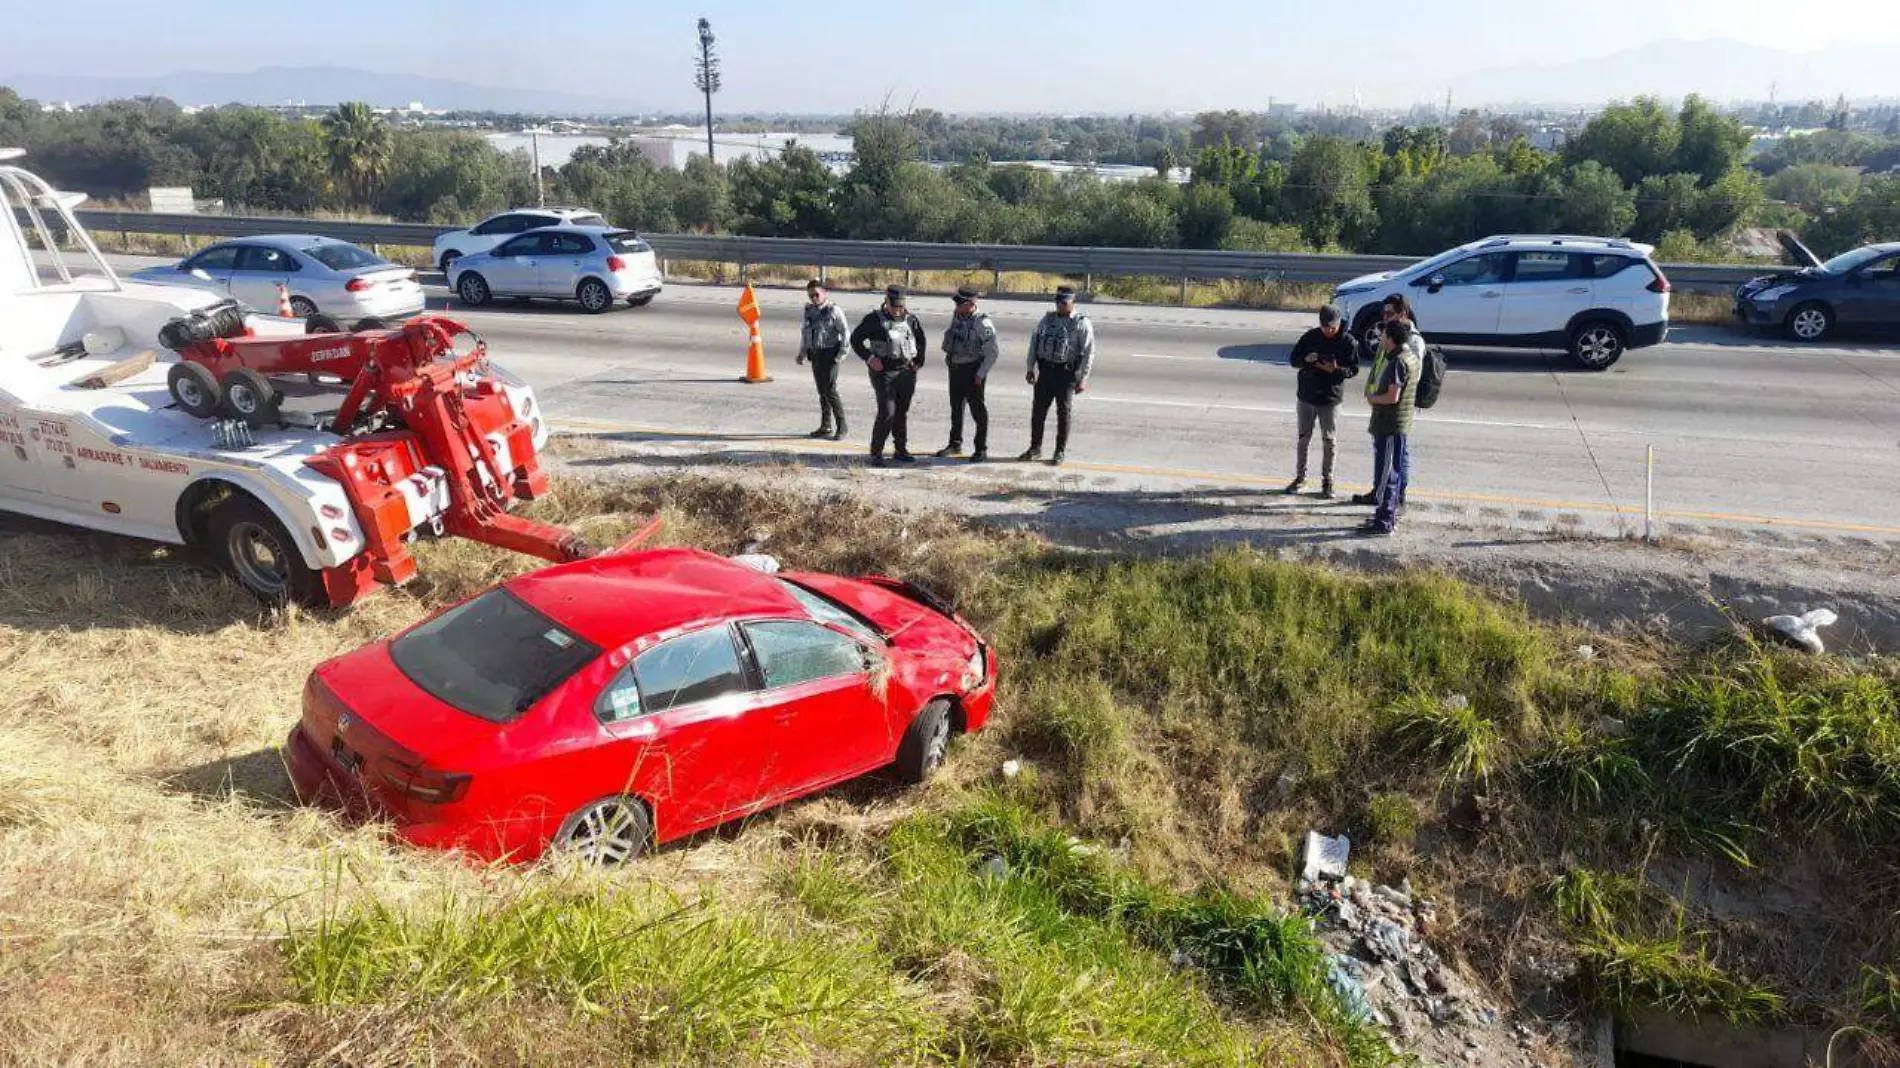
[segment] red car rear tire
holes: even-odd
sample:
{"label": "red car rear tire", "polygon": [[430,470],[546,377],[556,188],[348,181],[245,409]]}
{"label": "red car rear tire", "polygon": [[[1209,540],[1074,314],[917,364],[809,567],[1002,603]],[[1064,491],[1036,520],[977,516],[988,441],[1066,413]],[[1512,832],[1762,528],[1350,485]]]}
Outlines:
{"label": "red car rear tire", "polygon": [[898,777],[905,783],[920,784],[927,780],[944,761],[951,732],[950,704],[947,699],[939,698],[928,703],[916,716],[907,729],[899,745],[895,766]]}
{"label": "red car rear tire", "polygon": [[636,860],[650,846],[653,835],[653,819],[645,803],[633,797],[612,797],[590,803],[570,815],[562,824],[553,841],[554,848],[575,853],[588,862],[608,866],[615,866]]}

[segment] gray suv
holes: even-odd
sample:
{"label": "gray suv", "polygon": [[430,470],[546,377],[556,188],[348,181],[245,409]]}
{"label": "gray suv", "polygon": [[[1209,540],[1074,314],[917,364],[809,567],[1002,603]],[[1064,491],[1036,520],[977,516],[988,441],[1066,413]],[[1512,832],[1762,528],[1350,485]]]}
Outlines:
{"label": "gray suv", "polygon": [[1838,329],[1885,331],[1900,329],[1900,242],[1864,246],[1824,262],[1792,235],[1783,234],[1780,240],[1800,269],[1757,277],[1738,288],[1734,316],[1747,326],[1783,329],[1798,342],[1820,342],[1834,335]]}

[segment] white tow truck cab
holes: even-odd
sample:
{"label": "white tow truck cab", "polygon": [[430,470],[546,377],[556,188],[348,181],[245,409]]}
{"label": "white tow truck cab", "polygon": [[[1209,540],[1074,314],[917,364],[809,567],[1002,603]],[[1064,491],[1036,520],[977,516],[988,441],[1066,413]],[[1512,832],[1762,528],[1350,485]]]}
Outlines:
{"label": "white tow truck cab", "polygon": [[[22,151],[0,148],[0,509],[102,531],[201,549],[242,586],[265,600],[345,604],[366,590],[365,535],[344,486],[305,463],[340,444],[319,417],[306,418],[307,426],[271,426],[234,432],[230,424],[193,417],[177,408],[166,379],[177,358],[157,341],[167,322],[221,302],[214,294],[186,288],[124,281],[118,277],[71,211],[84,195],[61,193],[13,162]],[[440,476],[424,473],[395,486],[406,502],[411,529],[438,526],[449,502]],[[245,324],[257,336],[302,335],[301,323],[246,312]],[[494,368],[517,412],[534,412],[530,389]],[[547,432],[537,412],[532,421],[534,448],[544,444]]]}

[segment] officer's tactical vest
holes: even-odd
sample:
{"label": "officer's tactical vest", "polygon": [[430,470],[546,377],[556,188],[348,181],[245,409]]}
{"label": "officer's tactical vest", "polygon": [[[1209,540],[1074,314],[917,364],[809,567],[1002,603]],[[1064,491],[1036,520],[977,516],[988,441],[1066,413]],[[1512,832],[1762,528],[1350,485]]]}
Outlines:
{"label": "officer's tactical vest", "polygon": [[878,356],[887,364],[886,371],[900,370],[909,365],[917,356],[916,341],[908,316],[894,319],[880,313],[880,319],[886,334],[885,341],[876,346]]}
{"label": "officer's tactical vest", "polygon": [[815,306],[808,303],[804,310],[803,334],[806,347],[814,351],[842,348],[846,337],[839,325],[839,317],[831,303]]}
{"label": "officer's tactical vest", "polygon": [[1045,316],[1037,330],[1035,342],[1035,353],[1037,361],[1072,367],[1077,361],[1077,336],[1086,317],[1075,315],[1067,317],[1050,314]]}
{"label": "officer's tactical vest", "polygon": [[961,364],[980,362],[984,356],[984,340],[989,320],[987,315],[980,313],[966,317],[959,316],[953,319],[947,343],[946,358],[948,362]]}

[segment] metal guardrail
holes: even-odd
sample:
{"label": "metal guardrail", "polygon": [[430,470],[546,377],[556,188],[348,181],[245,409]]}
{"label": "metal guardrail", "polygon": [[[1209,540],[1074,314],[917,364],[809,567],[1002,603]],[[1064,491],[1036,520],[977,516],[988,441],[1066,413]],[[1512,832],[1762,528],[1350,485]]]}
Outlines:
{"label": "metal guardrail", "polygon": [[[861,267],[914,271],[967,270],[1050,273],[1075,277],[1151,276],[1187,280],[1244,279],[1306,283],[1338,283],[1365,274],[1399,268],[1418,261],[1411,257],[1010,245],[948,244],[685,235],[644,234],[660,256],[676,259],[749,265],[805,266],[814,268]],[[319,234],[364,245],[430,246],[436,237],[454,228],[424,224],[376,223],[316,219],[102,211],[80,211],[77,216],[91,231],[225,238],[291,232]],[[1741,283],[1765,271],[1757,266],[1674,264],[1663,268],[1677,290],[1728,294]]]}

